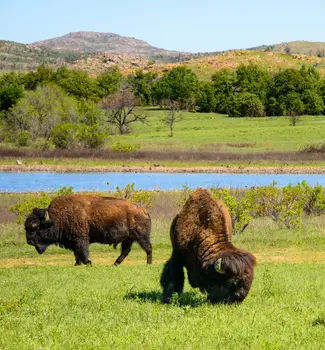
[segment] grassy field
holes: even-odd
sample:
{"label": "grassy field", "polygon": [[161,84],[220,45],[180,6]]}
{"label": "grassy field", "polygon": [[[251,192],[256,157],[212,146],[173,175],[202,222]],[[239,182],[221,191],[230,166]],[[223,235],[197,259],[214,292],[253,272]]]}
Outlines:
{"label": "grassy field", "polygon": [[197,150],[204,151],[210,150],[213,151],[244,152],[297,151],[307,144],[320,142],[324,140],[325,134],[325,118],[322,116],[308,116],[302,117],[299,123],[294,127],[291,126],[288,118],[284,117],[246,118],[230,118],[225,115],[210,113],[200,113],[182,112],[183,119],[175,125],[174,137],[169,137],[168,128],[161,123],[162,116],[167,112],[162,110],[147,111],[149,118],[149,125],[137,124],[134,128],[134,132],[128,135],[120,136],[111,139],[113,142],[117,140],[137,144],[142,148],[157,149],[158,146],[161,149]]}
{"label": "grassy field", "polygon": [[159,280],[164,261],[169,257],[171,250],[168,232],[171,219],[178,210],[176,195],[169,193],[160,193],[151,212],[153,221],[152,236],[154,265],[145,265],[145,254],[136,244],[120,268],[111,266],[120,251],[106,245],[92,245],[90,251],[93,266],[73,267],[74,259],[72,252],[53,246],[42,256],[25,243],[23,226],[15,223],[15,217],[7,209],[20,195],[1,194],[0,202],[0,349],[232,349],[324,349],[325,314],[324,305],[325,291],[324,287],[325,265],[325,217],[306,219],[301,229],[293,231],[282,229],[266,219],[254,220],[245,233],[233,238],[234,245],[247,249],[256,255],[258,263],[251,292],[240,306],[210,305],[199,291],[191,288],[186,281],[184,294],[174,300],[171,306],[160,305],[161,291]]}
{"label": "grassy field", "polygon": [[[66,152],[52,151],[45,151],[20,148],[16,152],[11,148],[0,147],[1,156],[0,165],[14,165],[17,159],[23,159],[25,165],[30,166],[42,165],[47,166],[95,167],[126,166],[153,166],[157,163],[167,167],[237,166],[298,166],[302,167],[315,166],[324,166],[324,159],[321,153],[302,153],[301,150],[308,145],[321,143],[325,138],[325,116],[303,116],[295,127],[291,126],[288,117],[242,118],[230,118],[225,115],[210,113],[200,113],[182,112],[183,119],[175,125],[174,137],[169,137],[169,130],[161,121],[166,111],[157,109],[144,109],[148,116],[148,124],[134,123],[132,133],[125,135],[111,135],[105,149],[98,150],[75,150]],[[109,147],[117,142],[135,145],[136,151],[128,153],[114,152]]]}

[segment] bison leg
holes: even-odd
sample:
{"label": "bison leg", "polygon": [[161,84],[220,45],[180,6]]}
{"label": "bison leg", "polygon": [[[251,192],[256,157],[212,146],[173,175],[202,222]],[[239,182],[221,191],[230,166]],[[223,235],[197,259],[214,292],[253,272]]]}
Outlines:
{"label": "bison leg", "polygon": [[90,242],[82,240],[84,241],[79,241],[74,244],[73,253],[74,251],[75,258],[76,260],[75,265],[87,264],[91,264],[91,261],[88,259],[89,255],[89,243]]}
{"label": "bison leg", "polygon": [[152,246],[150,241],[149,238],[142,238],[138,240],[139,245],[143,248],[147,255],[147,264],[152,264]]}
{"label": "bison leg", "polygon": [[171,297],[174,292],[179,294],[183,291],[184,283],[184,276],[183,265],[180,258],[173,252],[171,257],[164,266],[160,281],[160,283],[163,288],[162,303],[169,303]]}
{"label": "bison leg", "polygon": [[132,240],[128,238],[123,241],[122,242],[121,246],[122,246],[121,250],[121,254],[120,255],[116,260],[114,263],[115,266],[117,266],[126,258],[129,253],[131,249],[132,243],[133,245],[133,240]]}

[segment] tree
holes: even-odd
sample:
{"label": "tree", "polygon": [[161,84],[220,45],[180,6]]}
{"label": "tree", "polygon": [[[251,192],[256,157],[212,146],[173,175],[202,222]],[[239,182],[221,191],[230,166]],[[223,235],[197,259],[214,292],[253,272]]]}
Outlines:
{"label": "tree", "polygon": [[147,119],[147,115],[137,111],[136,107],[139,103],[138,99],[134,95],[129,89],[124,89],[112,95],[105,98],[101,101],[101,106],[106,112],[108,117],[107,122],[117,128],[120,134],[124,134],[130,132],[130,128],[131,124],[138,121],[144,123],[145,123]]}
{"label": "tree", "polygon": [[212,77],[212,81],[214,86],[216,105],[215,111],[221,113],[227,113],[233,102],[235,92],[236,72],[229,70],[223,69],[216,72]]}
{"label": "tree", "polygon": [[258,96],[263,105],[265,102],[271,77],[268,71],[258,66],[253,64],[247,65],[240,65],[236,70],[236,84],[235,84],[237,92],[247,92],[252,93]]}
{"label": "tree", "polygon": [[174,124],[182,119],[182,117],[180,113],[180,103],[176,101],[167,100],[165,101],[164,102],[164,106],[168,107],[168,112],[164,116],[162,120],[164,124],[168,126],[170,131],[169,137],[173,137]]}
{"label": "tree", "polygon": [[19,99],[23,97],[24,90],[22,82],[23,76],[20,74],[13,72],[8,73],[4,74],[0,77],[0,111],[8,111],[8,109],[16,104]]}
{"label": "tree", "polygon": [[216,102],[214,86],[213,86],[212,82],[200,82],[198,91],[197,95],[196,104],[200,112],[214,112],[216,108]]}
{"label": "tree", "polygon": [[198,80],[196,75],[188,68],[184,66],[178,66],[165,73],[163,77],[157,82],[153,84],[152,91],[153,97],[155,101],[159,103],[163,100],[179,101],[181,108],[191,108],[195,102],[195,98],[197,93],[198,85]]}
{"label": "tree", "polygon": [[235,95],[233,103],[229,107],[228,113],[230,117],[259,117],[264,116],[264,107],[258,96],[252,93],[246,92],[242,92]]}
{"label": "tree", "polygon": [[98,85],[99,89],[99,93],[101,98],[107,95],[111,94],[120,90],[122,79],[123,77],[118,67],[119,66],[113,66],[103,73],[97,76],[96,81]]}
{"label": "tree", "polygon": [[12,131],[29,131],[33,139],[40,137],[48,138],[52,129],[56,124],[64,122],[73,122],[77,120],[76,104],[74,100],[66,95],[63,90],[55,85],[46,85],[38,87],[35,91],[28,91],[23,98],[19,100],[17,104],[8,111],[6,119],[7,127]]}
{"label": "tree", "polygon": [[61,67],[56,71],[55,75],[54,80],[56,84],[63,88],[66,93],[72,95],[78,99],[98,101],[101,95],[100,90],[95,79],[89,77],[86,71],[80,70],[69,70],[65,67]]}
{"label": "tree", "polygon": [[34,90],[41,84],[47,84],[53,81],[54,79],[54,73],[52,69],[43,65],[37,67],[36,71],[34,71],[30,72],[25,75],[23,80],[25,89],[30,90]]}
{"label": "tree", "polygon": [[140,99],[141,103],[147,105],[151,103],[152,101],[152,86],[155,80],[156,80],[157,74],[154,72],[148,72],[146,73],[142,71],[144,70],[137,70],[136,72],[128,77],[128,82],[130,85],[133,91],[135,96],[136,96]]}

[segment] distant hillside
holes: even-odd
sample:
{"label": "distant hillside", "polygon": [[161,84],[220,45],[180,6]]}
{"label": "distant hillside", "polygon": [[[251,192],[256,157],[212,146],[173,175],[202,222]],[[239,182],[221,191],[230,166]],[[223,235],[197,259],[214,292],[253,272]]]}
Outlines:
{"label": "distant hillside", "polygon": [[112,33],[87,32],[82,31],[80,32],[73,32],[60,37],[36,42],[32,43],[31,46],[36,47],[46,47],[53,50],[60,51],[70,51],[80,53],[93,53],[102,52],[124,54],[136,56],[146,56],[144,57],[165,61],[172,61],[183,60],[191,54],[187,53],[162,49],[154,47],[149,44],[145,41]]}
{"label": "distant hillside", "polygon": [[251,48],[249,50],[271,51],[275,52],[279,52],[289,54],[300,54],[312,56],[325,57],[325,42],[298,41],[294,41],[290,42],[284,42],[279,44],[269,45],[264,45]]}
{"label": "distant hillside", "polygon": [[312,65],[319,69],[321,74],[325,76],[325,58],[302,55],[290,55],[277,52],[244,50],[226,51],[225,52],[212,56],[195,57],[184,62],[174,63],[154,64],[144,57],[136,57],[128,55],[108,54],[98,53],[87,58],[78,60],[69,65],[70,68],[87,70],[90,74],[95,75],[104,71],[109,67],[116,64],[120,67],[121,71],[125,74],[129,74],[136,69],[141,68],[145,71],[155,71],[160,75],[178,65],[184,65],[191,69],[197,74],[200,79],[205,80],[210,79],[213,74],[218,70],[223,69],[236,69],[239,65],[252,63],[271,71],[279,71],[280,69],[293,68],[299,69],[303,64]]}
{"label": "distant hillside", "polygon": [[81,56],[80,54],[68,52],[63,52],[54,51],[48,48],[42,47],[31,47],[28,45],[18,43],[10,41],[0,41],[0,70],[22,70],[26,71],[35,69],[38,65],[44,64],[58,66],[72,62]]}

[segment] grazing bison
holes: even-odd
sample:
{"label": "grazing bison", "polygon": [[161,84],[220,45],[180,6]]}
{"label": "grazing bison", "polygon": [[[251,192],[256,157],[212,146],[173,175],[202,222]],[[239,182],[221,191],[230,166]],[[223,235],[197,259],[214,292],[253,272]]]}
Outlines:
{"label": "grazing bison", "polygon": [[57,244],[62,247],[72,250],[74,253],[76,261],[75,265],[86,264],[92,263],[88,258],[89,254],[89,243],[115,244],[122,243],[121,253],[113,265],[119,265],[129,253],[132,245],[134,241],[138,242],[140,246],[144,249],[147,255],[147,263],[152,264],[152,247],[150,241],[151,220],[149,215],[145,209],[135,204],[125,200],[95,195],[91,195],[74,194],[56,197],[47,209],[41,209],[35,208],[25,221],[25,226],[27,243],[34,246],[39,254],[45,253],[44,252],[50,244]]}
{"label": "grazing bison", "polygon": [[181,293],[184,285],[184,275],[183,266],[187,269],[188,277],[191,287],[199,287],[201,291],[207,293],[208,300],[213,303],[219,302],[224,303],[242,302],[247,295],[253,280],[253,269],[255,262],[255,257],[248,252],[235,248],[231,242],[231,235],[232,227],[231,218],[227,208],[222,202],[213,200],[207,190],[197,189],[186,202],[182,210],[174,219],[171,226],[170,233],[173,249],[171,257],[164,266],[160,282],[163,288],[163,303],[169,303],[173,292]]}

